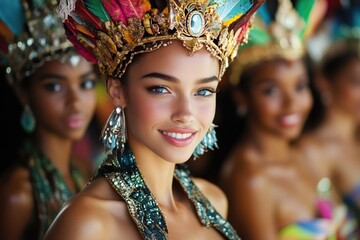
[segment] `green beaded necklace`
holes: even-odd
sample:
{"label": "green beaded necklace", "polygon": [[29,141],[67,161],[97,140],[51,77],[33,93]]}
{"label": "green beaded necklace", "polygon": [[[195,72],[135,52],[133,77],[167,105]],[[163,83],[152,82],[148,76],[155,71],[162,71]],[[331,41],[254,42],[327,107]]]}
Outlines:
{"label": "green beaded necklace", "polygon": [[[40,223],[39,226],[39,239],[42,239],[47,230],[58,213],[64,202],[72,197],[74,194],[66,183],[62,175],[52,162],[43,154],[33,147],[30,147],[30,163],[29,167],[30,173],[30,177],[33,188],[33,194],[35,201],[37,217]],[[70,163],[70,172],[73,180],[74,180],[76,188],[76,192],[80,191],[84,184],[84,180],[78,168],[77,169],[71,161]]]}
{"label": "green beaded necklace", "polygon": [[[161,210],[151,192],[147,186],[136,164],[135,157],[127,145],[123,153],[119,150],[115,150],[107,157],[99,168],[97,173],[91,181],[100,176],[104,176],[117,193],[123,198],[128,208],[130,215],[137,226],[144,239],[149,240],[168,240],[168,231],[164,215]],[[192,180],[190,172],[182,165],[177,165],[175,170],[174,177],[180,184],[189,199],[193,203],[200,221],[205,228],[213,227],[224,236],[224,239],[235,240],[240,239],[230,223],[221,217],[208,200],[201,192]]]}

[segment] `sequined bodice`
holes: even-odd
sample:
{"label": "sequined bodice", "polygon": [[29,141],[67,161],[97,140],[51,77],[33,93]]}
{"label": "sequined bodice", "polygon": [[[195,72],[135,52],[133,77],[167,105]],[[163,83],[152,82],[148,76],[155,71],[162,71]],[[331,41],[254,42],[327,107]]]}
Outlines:
{"label": "sequined bodice", "polygon": [[[146,184],[136,164],[134,156],[129,148],[126,148],[122,155],[118,152],[114,152],[108,156],[100,167],[96,176],[104,176],[111,185],[124,200],[128,208],[130,214],[137,226],[144,239],[159,240],[163,240],[167,239],[168,231],[164,216]],[[224,236],[225,239],[239,239],[235,231],[232,227],[214,208],[194,183],[188,170],[183,165],[178,165],[175,170],[174,177],[179,183],[190,200],[193,204],[196,210],[202,225],[206,227],[213,227]]]}

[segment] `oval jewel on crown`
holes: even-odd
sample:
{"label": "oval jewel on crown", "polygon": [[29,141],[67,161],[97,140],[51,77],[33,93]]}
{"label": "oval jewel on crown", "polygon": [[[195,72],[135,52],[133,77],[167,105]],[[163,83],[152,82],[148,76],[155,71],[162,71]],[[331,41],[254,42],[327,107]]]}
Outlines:
{"label": "oval jewel on crown", "polygon": [[189,33],[193,36],[197,36],[201,35],[202,32],[204,27],[204,19],[202,13],[198,11],[194,11],[189,15],[188,22],[188,27]]}

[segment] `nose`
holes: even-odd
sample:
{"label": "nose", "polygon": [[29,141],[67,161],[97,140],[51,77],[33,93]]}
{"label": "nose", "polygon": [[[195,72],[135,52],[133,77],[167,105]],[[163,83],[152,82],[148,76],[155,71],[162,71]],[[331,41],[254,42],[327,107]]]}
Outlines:
{"label": "nose", "polygon": [[297,98],[296,93],[290,92],[288,92],[284,94],[283,107],[285,109],[288,111],[291,111],[295,109],[296,105]]}
{"label": "nose", "polygon": [[194,121],[193,108],[193,104],[191,100],[191,97],[182,95],[177,97],[173,104],[173,112],[171,117],[172,121],[180,123],[190,123]]}
{"label": "nose", "polygon": [[79,103],[80,98],[79,89],[78,89],[75,87],[69,87],[68,91],[66,93],[66,104],[72,108],[76,108],[76,107]]}

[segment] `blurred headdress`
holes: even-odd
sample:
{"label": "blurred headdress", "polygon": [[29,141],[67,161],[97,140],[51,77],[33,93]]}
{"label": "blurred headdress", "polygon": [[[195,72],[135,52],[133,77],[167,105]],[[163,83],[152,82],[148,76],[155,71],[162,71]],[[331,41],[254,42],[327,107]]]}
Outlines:
{"label": "blurred headdress", "polygon": [[334,4],[333,11],[330,11],[329,16],[327,20],[330,26],[329,29],[329,39],[331,39],[331,43],[328,45],[323,57],[323,61],[329,60],[329,58],[333,58],[345,51],[357,51],[360,57],[360,1],[356,0],[334,0],[332,4]]}
{"label": "blurred headdress", "polygon": [[[13,81],[15,79],[19,81],[32,74],[34,70],[46,62],[54,59],[65,60],[77,54],[71,43],[67,40],[61,19],[57,16],[56,9],[59,3],[55,0],[2,0],[0,3],[0,56],[3,63],[7,66],[6,71],[9,81]],[[74,61],[79,61],[78,54],[77,58],[73,58]]]}
{"label": "blurred headdress", "polygon": [[61,0],[59,7],[59,13],[64,20],[64,24],[68,38],[82,55],[91,62],[98,64],[102,74],[108,77],[120,78],[123,74],[135,55],[155,50],[168,44],[172,40],[181,40],[186,48],[193,52],[204,47],[215,57],[221,61],[220,77],[236,55],[239,45],[246,41],[252,17],[256,11],[265,0],[158,0]]}
{"label": "blurred headdress", "polygon": [[244,69],[260,62],[277,58],[292,60],[301,58],[305,52],[305,39],[307,30],[311,27],[309,23],[310,15],[316,0],[297,0],[294,6],[291,0],[278,0],[274,18],[270,12],[270,9],[276,7],[275,1],[267,1],[258,11],[253,23],[253,27],[250,33],[248,44],[240,47],[239,53],[231,66],[230,77],[231,84],[237,84]]}

